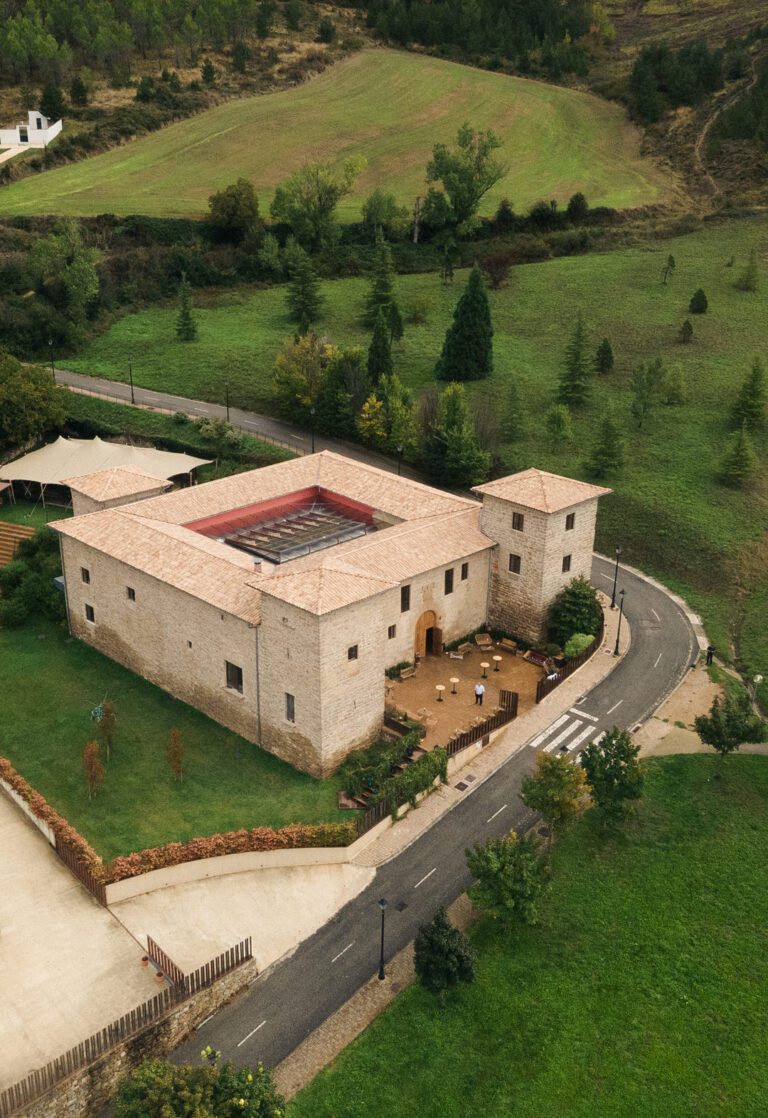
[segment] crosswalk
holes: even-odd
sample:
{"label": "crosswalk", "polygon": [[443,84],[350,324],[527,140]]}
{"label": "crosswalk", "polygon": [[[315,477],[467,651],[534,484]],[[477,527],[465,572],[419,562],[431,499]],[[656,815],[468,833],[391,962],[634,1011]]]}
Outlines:
{"label": "crosswalk", "polygon": [[597,717],[583,712],[572,710],[562,715],[537,735],[528,743],[530,748],[550,753],[557,751],[568,754],[570,760],[576,761],[588,743],[601,741],[606,731],[598,732]]}

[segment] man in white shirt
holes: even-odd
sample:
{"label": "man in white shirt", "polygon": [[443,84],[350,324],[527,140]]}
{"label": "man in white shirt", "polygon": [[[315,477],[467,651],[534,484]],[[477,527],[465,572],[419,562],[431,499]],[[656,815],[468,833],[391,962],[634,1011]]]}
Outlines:
{"label": "man in white shirt", "polygon": [[483,701],[485,690],[484,684],[482,682],[478,682],[475,686],[474,690],[475,694],[475,705],[483,706]]}

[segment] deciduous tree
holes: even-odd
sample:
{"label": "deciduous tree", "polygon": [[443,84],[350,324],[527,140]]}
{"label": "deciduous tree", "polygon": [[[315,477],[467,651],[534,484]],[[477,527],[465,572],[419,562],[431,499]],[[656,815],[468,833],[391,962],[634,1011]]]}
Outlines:
{"label": "deciduous tree", "polygon": [[550,878],[540,855],[537,840],[531,835],[520,838],[512,831],[507,837],[491,838],[466,853],[468,868],[476,882],[468,892],[473,904],[493,919],[508,924],[518,921],[533,925],[538,922],[538,902]]}
{"label": "deciduous tree", "polygon": [[539,751],[536,760],[535,772],[523,778],[520,796],[524,804],[532,810],[540,813],[550,832],[550,846],[552,836],[562,831],[565,826],[588,806],[590,790],[584,769],[564,756]]}
{"label": "deciduous tree", "polygon": [[260,230],[262,223],[260,217],[258,200],[252,182],[242,177],[221,191],[213,194],[208,199],[209,211],[207,221],[220,239],[238,243],[242,242],[246,236]]}
{"label": "deciduous tree", "polygon": [[759,273],[757,255],[757,251],[753,248],[750,253],[748,262],[744,270],[737,279],[734,286],[741,291],[754,293],[758,290],[759,284]]}
{"label": "deciduous tree", "polygon": [[603,616],[596,590],[586,578],[576,577],[560,591],[551,606],[548,621],[548,629],[551,639],[562,647],[574,633],[597,634],[603,621]]}
{"label": "deciduous tree", "polygon": [[117,723],[117,713],[115,705],[113,701],[107,699],[101,704],[98,725],[105,746],[107,761],[111,759],[112,751]]}
{"label": "deciduous tree", "polygon": [[669,254],[662,270],[662,281],[665,286],[668,281],[668,279],[672,277],[675,271],[676,265],[675,259],[673,255]]}
{"label": "deciduous tree", "polygon": [[727,755],[738,750],[742,744],[765,742],[767,734],[766,723],[754,712],[749,695],[744,688],[740,687],[727,692],[725,700],[715,697],[708,715],[697,716],[694,721],[696,732],[704,743],[709,745],[717,751],[722,761]]}
{"label": "deciduous tree", "polygon": [[491,459],[488,453],[480,449],[467,404],[463,384],[451,383],[440,395],[435,423],[425,434],[421,449],[422,466],[430,477],[451,488],[468,488],[486,480]]}
{"label": "deciduous tree", "polygon": [[453,223],[459,225],[468,223],[475,215],[482,199],[503,176],[506,169],[494,154],[501,146],[501,142],[492,130],[482,131],[473,129],[467,122],[457,132],[456,145],[452,149],[440,142],[433,147],[432,158],[427,166],[427,183],[441,183],[449,201]]}
{"label": "deciduous tree", "polygon": [[285,1101],[277,1092],[270,1073],[259,1064],[257,1068],[235,1067],[227,1062],[218,1067],[218,1053],[204,1050],[205,1062],[200,1066],[176,1065],[162,1059],[148,1059],[120,1084],[115,1105],[116,1118],[257,1118],[281,1118],[285,1113]]}
{"label": "deciduous tree", "polygon": [[273,374],[273,391],[277,410],[279,414],[305,427],[311,424],[311,408],[316,406],[325,383],[329,365],[338,352],[337,347],[309,332],[292,342],[286,343],[278,354]]}
{"label": "deciduous tree", "polygon": [[590,743],[581,754],[580,762],[585,771],[594,804],[606,821],[616,822],[624,815],[629,801],[637,801],[642,795],[644,776],[639,760],[640,747],[635,745],[627,731],[614,727],[598,741]]}
{"label": "deciduous tree", "polygon": [[78,326],[83,325],[89,307],[99,294],[100,286],[96,266],[100,259],[100,252],[84,245],[80,228],[73,221],[64,221],[52,233],[35,241],[29,255],[29,268],[35,285]]}
{"label": "deciduous tree", "polygon": [[441,354],[436,365],[436,375],[438,379],[454,381],[476,380],[489,376],[493,368],[493,330],[487,294],[480,269],[475,266],[471,272],[465,289],[454,311],[453,321],[446,334]]}
{"label": "deciduous tree", "polygon": [[0,351],[0,452],[23,447],[50,431],[57,431],[64,425],[67,415],[67,390],[55,386],[49,370],[34,366],[24,366],[9,354]]}
{"label": "deciduous tree", "polygon": [[418,980],[425,989],[434,994],[443,1002],[447,991],[462,983],[471,983],[475,976],[475,956],[465,936],[449,922],[445,909],[440,907],[431,922],[420,927],[414,944],[414,964]]}
{"label": "deciduous tree", "polygon": [[360,157],[346,159],[340,170],[330,162],[311,161],[306,163],[284,183],[277,187],[271,207],[271,213],[274,219],[288,224],[299,242],[306,248],[312,250],[335,243],[337,233],[336,210],[339,201],[351,191],[355,181],[366,165],[366,160]]}

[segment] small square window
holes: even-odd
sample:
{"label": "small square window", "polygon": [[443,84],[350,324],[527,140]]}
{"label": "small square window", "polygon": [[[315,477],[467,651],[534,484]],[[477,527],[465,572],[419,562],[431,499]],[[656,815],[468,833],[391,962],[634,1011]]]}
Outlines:
{"label": "small square window", "polygon": [[562,564],[562,570],[564,573],[571,571],[571,555],[567,555],[563,557]]}
{"label": "small square window", "polygon": [[410,610],[411,589],[410,585],[405,585],[401,587],[401,612],[406,612]]}
{"label": "small square window", "polygon": [[444,580],[444,591],[447,596],[453,592],[454,584],[454,571],[452,568],[445,571]]}
{"label": "small square window", "polygon": [[575,523],[575,513],[569,513],[566,517],[566,521],[565,526],[566,530],[573,530]]}
{"label": "small square window", "polygon": [[136,593],[134,588],[129,586],[125,589],[127,589],[127,597],[129,601],[136,602]]}
{"label": "small square window", "polygon": [[95,623],[95,613],[94,609],[92,605],[86,604],[85,607],[85,617],[88,622]]}
{"label": "small square window", "polygon": [[291,694],[287,693],[285,694],[286,706],[286,719],[290,722],[295,723],[295,697]]}
{"label": "small square window", "polygon": [[243,694],[243,673],[242,668],[225,660],[226,670],[226,684],[227,688]]}
{"label": "small square window", "polygon": [[512,515],[512,526],[513,530],[521,532],[524,530],[524,514],[515,512]]}
{"label": "small square window", "polygon": [[463,562],[461,566],[461,580],[465,582],[468,578],[469,565],[468,562]]}
{"label": "small square window", "polygon": [[192,642],[191,640],[188,640],[187,643],[189,649],[191,649],[193,647]]}
{"label": "small square window", "polygon": [[396,637],[396,633],[397,629],[396,625],[390,625],[388,628],[388,639],[393,639]]}
{"label": "small square window", "polygon": [[508,568],[511,573],[519,574],[521,571],[521,557],[518,555],[509,553],[509,564]]}
{"label": "small square window", "polygon": [[358,645],[353,645],[348,648],[347,655],[349,661],[358,660]]}
{"label": "small square window", "polygon": [[83,567],[81,570],[81,576],[82,582],[86,584],[90,584],[90,572],[88,568]]}

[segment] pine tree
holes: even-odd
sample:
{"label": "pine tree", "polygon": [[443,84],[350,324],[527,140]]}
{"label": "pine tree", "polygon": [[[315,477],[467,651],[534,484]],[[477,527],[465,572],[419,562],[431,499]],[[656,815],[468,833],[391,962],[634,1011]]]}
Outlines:
{"label": "pine tree", "polygon": [[686,319],[681,326],[679,333],[679,339],[682,344],[690,344],[693,339],[693,326],[689,319]]}
{"label": "pine tree", "polygon": [[765,372],[760,359],[755,357],[751,371],[744,381],[733,408],[732,417],[735,426],[740,427],[745,424],[747,429],[753,431],[761,429],[765,425],[766,413],[766,387]]}
{"label": "pine tree", "polygon": [[662,281],[665,286],[669,278],[675,273],[676,264],[674,256],[670,254],[662,270]]}
{"label": "pine tree", "polygon": [[604,338],[599,345],[596,352],[594,361],[595,371],[600,374],[604,375],[612,371],[614,367],[614,357],[612,347],[608,338]]}
{"label": "pine tree", "polygon": [[319,316],[323,301],[319,288],[319,282],[310,257],[300,246],[295,245],[290,257],[289,266],[290,280],[287,291],[287,303],[290,318],[297,323],[302,334],[306,333]]}
{"label": "pine tree", "polygon": [[186,273],[182,273],[182,278],[179,287],[179,310],[176,322],[176,334],[179,341],[188,342],[196,340],[197,336],[197,327],[191,311],[191,287],[187,279]]}
{"label": "pine tree", "polygon": [[606,412],[599,426],[591,454],[586,464],[586,470],[596,478],[603,478],[620,469],[623,464],[623,437],[610,412]]}
{"label": "pine tree", "polygon": [[201,67],[201,77],[204,84],[208,86],[214,86],[216,79],[216,71],[210,59],[205,59]]}
{"label": "pine tree", "polygon": [[368,374],[373,385],[378,385],[383,377],[392,375],[393,369],[389,330],[384,312],[380,307],[375,322],[372,337],[368,352],[367,365]]}
{"label": "pine tree", "polygon": [[39,105],[40,113],[51,121],[57,121],[63,116],[65,105],[63,94],[59,86],[54,82],[47,82],[43,88],[40,99]]}
{"label": "pine tree", "polygon": [[722,482],[735,487],[743,487],[754,475],[757,469],[758,461],[749,437],[746,423],[743,423],[732,447],[722,462],[720,474]]}
{"label": "pine tree", "polygon": [[756,249],[751,249],[748,263],[744,271],[736,281],[735,286],[738,290],[749,292],[757,292],[759,284],[759,274]]}
{"label": "pine tree", "polygon": [[475,976],[475,956],[465,936],[449,922],[445,909],[441,907],[437,911],[432,921],[420,927],[414,946],[414,962],[417,978],[427,991],[438,996],[443,1001],[446,991],[461,983],[471,983]]}
{"label": "pine tree", "polygon": [[394,301],[394,270],[391,251],[390,247],[379,231],[377,231],[373,262],[371,288],[366,299],[365,323],[369,328],[373,326],[380,308],[387,314]]}
{"label": "pine tree", "polygon": [[461,383],[451,383],[439,396],[437,420],[426,433],[421,450],[422,463],[426,472],[434,479],[451,488],[468,488],[487,479],[491,456],[480,448],[473,422],[468,410],[464,387]]}
{"label": "pine tree", "polygon": [[488,376],[492,372],[493,364],[492,340],[493,330],[487,294],[480,269],[476,265],[472,270],[465,290],[460,299],[454,312],[453,321],[446,334],[442,352],[436,366],[437,379],[456,381],[478,380]]}
{"label": "pine tree", "polygon": [[390,335],[390,342],[398,342],[402,339],[404,332],[404,323],[397,302],[393,300],[389,307],[388,320]]}
{"label": "pine tree", "polygon": [[573,438],[573,427],[570,412],[567,406],[562,404],[556,404],[549,411],[546,418],[546,428],[552,440],[553,446],[571,442]]}
{"label": "pine tree", "polygon": [[81,107],[86,106],[88,101],[88,88],[80,75],[75,75],[70,86],[70,99],[72,104]]}
{"label": "pine tree", "polygon": [[691,298],[689,306],[689,312],[693,314],[706,314],[708,307],[708,301],[705,292],[700,287]]}
{"label": "pine tree", "polygon": [[591,391],[591,370],[587,357],[587,338],[585,325],[581,314],[579,314],[573,334],[566,350],[565,363],[560,376],[559,401],[571,406],[579,407],[586,403]]}

